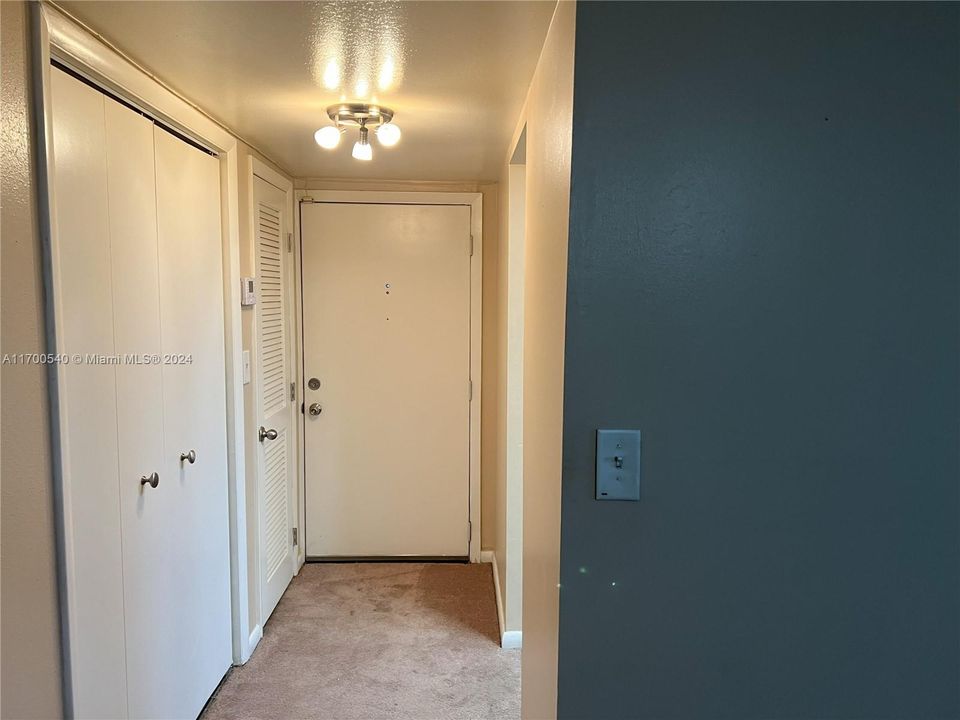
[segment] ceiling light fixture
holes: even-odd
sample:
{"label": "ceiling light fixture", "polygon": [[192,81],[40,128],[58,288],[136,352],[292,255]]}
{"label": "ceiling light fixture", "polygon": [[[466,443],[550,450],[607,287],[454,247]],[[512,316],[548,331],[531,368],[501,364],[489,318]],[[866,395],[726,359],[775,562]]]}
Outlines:
{"label": "ceiling light fixture", "polygon": [[359,139],[353,146],[352,155],[355,159],[368,161],[372,159],[372,147],[369,141],[369,129],[374,128],[379,142],[386,147],[394,146],[401,138],[400,128],[393,123],[394,114],[391,109],[365,103],[345,103],[328,107],[326,112],[335,125],[318,129],[315,134],[316,143],[326,149],[332,149],[338,146],[341,134],[349,127],[359,127]]}

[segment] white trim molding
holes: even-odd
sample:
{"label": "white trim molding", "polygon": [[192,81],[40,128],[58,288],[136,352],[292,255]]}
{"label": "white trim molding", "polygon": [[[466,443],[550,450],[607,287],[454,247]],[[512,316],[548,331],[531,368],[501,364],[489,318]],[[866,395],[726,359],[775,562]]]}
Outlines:
{"label": "white trim molding", "polygon": [[504,649],[522,649],[522,631],[506,631],[502,633],[501,646]]}
{"label": "white trim molding", "polygon": [[[62,332],[55,289],[59,275],[58,234],[55,217],[53,135],[50,91],[52,58],[59,61],[87,79],[166,123],[213,152],[220,160],[220,178],[223,276],[227,450],[229,507],[231,601],[233,660],[237,665],[246,661],[252,652],[248,607],[247,544],[240,290],[238,155],[237,139],[189,103],[48,3],[32,3],[33,81],[39,169],[40,225],[44,253],[48,351],[56,353]],[[63,366],[49,365],[58,542],[66,711],[72,715],[74,691],[70,683],[70,669],[77,661],[70,644],[70,628],[83,623],[70,599],[77,579],[73,559],[73,534],[69,523],[72,487],[68,464],[64,462],[65,415],[61,413],[58,389],[62,384]]]}
{"label": "white trim molding", "polygon": [[504,607],[499,576],[498,565],[495,550],[483,550],[480,554],[480,562],[491,564],[500,637],[502,649],[518,649],[522,647],[522,631],[505,631],[505,620]]}
{"label": "white trim molding", "polygon": [[[335,202],[449,205],[464,205],[470,207],[471,234],[473,241],[473,252],[470,263],[470,339],[470,380],[472,384],[472,397],[470,407],[469,511],[470,534],[469,545],[469,561],[475,563],[480,561],[481,449],[482,343],[483,231],[482,222],[482,192],[412,192],[345,190],[296,190],[296,202]],[[301,298],[300,286],[300,245],[302,241],[299,220],[300,213],[296,211],[297,235],[297,297]],[[298,309],[298,337],[302,337],[302,303]],[[301,445],[301,468],[305,461]],[[302,387],[302,376],[298,381],[298,387]],[[302,369],[302,356],[299,364]]]}
{"label": "white trim molding", "polygon": [[263,636],[262,626],[258,623],[252,630],[248,639],[248,644],[251,654],[255,649],[261,640]]}

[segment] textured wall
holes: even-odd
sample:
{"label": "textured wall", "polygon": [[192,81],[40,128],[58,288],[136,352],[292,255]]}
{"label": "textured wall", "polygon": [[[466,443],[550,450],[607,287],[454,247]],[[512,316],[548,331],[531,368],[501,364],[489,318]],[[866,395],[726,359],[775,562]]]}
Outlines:
{"label": "textured wall", "polygon": [[[0,605],[2,684],[0,691],[0,715],[4,718],[56,718],[62,714],[59,626],[47,384],[44,366],[3,364],[2,369],[2,428],[0,432],[0,462],[2,466],[0,566],[2,570]],[[29,86],[29,22],[26,2],[0,2],[2,98],[0,113],[0,144],[2,148],[2,172],[0,178],[0,353],[37,353],[45,350],[41,243],[38,233]]]}
{"label": "textured wall", "polygon": [[[585,3],[578,5],[566,350],[559,674],[560,718],[960,718],[959,368],[960,364],[958,124],[958,8],[955,4],[829,3]],[[594,432],[597,427],[638,427],[644,432],[641,503],[594,501]],[[611,107],[630,122],[611,129]]]}

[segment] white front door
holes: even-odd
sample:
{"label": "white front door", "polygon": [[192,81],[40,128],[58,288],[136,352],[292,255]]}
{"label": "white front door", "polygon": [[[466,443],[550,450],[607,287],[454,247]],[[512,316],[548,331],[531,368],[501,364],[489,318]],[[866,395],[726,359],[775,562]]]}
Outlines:
{"label": "white front door", "polygon": [[290,359],[292,336],[289,322],[291,317],[289,297],[290,256],[287,251],[287,217],[285,193],[259,177],[254,177],[254,201],[256,244],[256,269],[259,292],[256,306],[257,358],[257,427],[251,429],[258,437],[258,475],[260,622],[266,622],[293,577],[296,560],[292,539],[295,424],[293,418],[295,403],[290,390],[294,373]]}
{"label": "white front door", "polygon": [[470,365],[470,208],[466,206],[359,203],[307,203],[301,204],[303,331],[305,394],[305,459],[306,553],[308,557],[468,556],[469,548]]}

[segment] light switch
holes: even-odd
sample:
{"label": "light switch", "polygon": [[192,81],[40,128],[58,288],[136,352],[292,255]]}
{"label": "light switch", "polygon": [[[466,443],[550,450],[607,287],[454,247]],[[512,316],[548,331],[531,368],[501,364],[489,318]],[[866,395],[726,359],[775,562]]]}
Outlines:
{"label": "light switch", "polygon": [[597,432],[596,457],[596,500],[620,500],[639,501],[640,491],[640,460],[641,438],[639,430],[626,430],[600,429]]}

